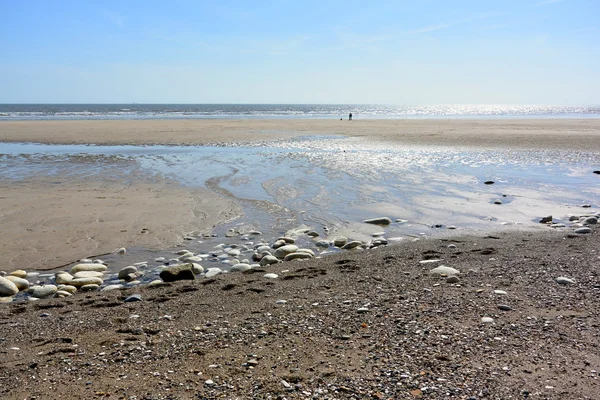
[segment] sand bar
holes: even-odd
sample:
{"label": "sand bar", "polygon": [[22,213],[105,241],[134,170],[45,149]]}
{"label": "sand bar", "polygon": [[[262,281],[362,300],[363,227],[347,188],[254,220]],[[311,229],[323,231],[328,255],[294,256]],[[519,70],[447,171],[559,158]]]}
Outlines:
{"label": "sand bar", "polygon": [[207,119],[203,120],[116,120],[64,121],[0,121],[0,142],[27,142],[73,144],[152,144],[197,145],[230,142],[245,142],[287,138],[306,135],[341,135],[417,145],[434,145],[467,146],[482,148],[504,147],[537,149],[541,148],[595,150],[600,149],[600,119],[491,119],[477,120],[473,119],[385,120],[356,120],[294,119],[284,120],[280,119],[238,120]]}

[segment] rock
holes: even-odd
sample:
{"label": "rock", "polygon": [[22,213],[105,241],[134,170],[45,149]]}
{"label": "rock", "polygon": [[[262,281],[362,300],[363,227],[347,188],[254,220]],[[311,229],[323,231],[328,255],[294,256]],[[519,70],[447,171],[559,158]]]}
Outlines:
{"label": "rock", "polygon": [[450,249],[455,249],[458,247],[454,244],[449,244],[447,247]]}
{"label": "rock", "polygon": [[271,255],[265,255],[260,261],[260,265],[263,266],[275,264],[281,261],[276,257]]}
{"label": "rock", "polygon": [[499,307],[497,308],[503,311],[510,311],[513,309],[510,306],[502,304],[500,304],[496,307]]}
{"label": "rock", "polygon": [[268,273],[262,276],[265,278],[272,279],[277,279],[278,277],[278,275],[273,273]]}
{"label": "rock", "polygon": [[595,170],[594,172],[593,170],[593,174],[600,174],[600,170]]}
{"label": "rock", "polygon": [[241,253],[240,250],[236,249],[232,249],[228,251],[227,254],[232,257],[239,257]]}
{"label": "rock", "polygon": [[582,227],[574,230],[574,233],[579,234],[588,234],[592,232],[591,228],[587,227]]}
{"label": "rock", "polygon": [[320,240],[315,243],[315,244],[317,247],[328,248],[329,246],[329,242],[326,240]]}
{"label": "rock", "polygon": [[309,259],[314,258],[314,256],[308,253],[302,252],[297,252],[286,255],[284,258],[284,261],[291,261],[297,259]]}
{"label": "rock", "polygon": [[283,259],[286,255],[297,252],[299,248],[295,245],[285,245],[276,249],[273,253],[274,256],[280,259]]}
{"label": "rock", "polygon": [[366,307],[362,307],[356,310],[358,311],[356,312],[361,313],[366,313],[370,310]]}
{"label": "rock", "polygon": [[65,291],[70,293],[73,294],[77,292],[77,288],[75,286],[69,285],[60,285],[56,288],[60,291]]}
{"label": "rock", "polygon": [[342,247],[346,244],[348,243],[348,238],[344,237],[345,236],[341,236],[336,238],[335,238],[333,242],[333,245],[337,247]]}
{"label": "rock", "polygon": [[16,295],[19,291],[18,287],[11,281],[4,277],[0,277],[0,297],[8,297]]}
{"label": "rock", "polygon": [[550,226],[553,228],[562,228],[566,227],[566,225],[562,223],[552,223]]}
{"label": "rock", "polygon": [[598,223],[598,218],[597,218],[593,216],[589,216],[591,217],[587,217],[581,222],[585,225],[593,225]]}
{"label": "rock", "polygon": [[265,245],[261,245],[256,248],[256,252],[261,253],[261,254],[265,252],[270,252],[271,248],[269,246]]}
{"label": "rock", "polygon": [[195,275],[199,275],[203,273],[204,273],[204,268],[199,264],[193,262],[191,263],[192,267],[192,270]]}
{"label": "rock", "polygon": [[506,295],[507,293],[506,291],[500,290],[494,290],[494,294],[501,295]]}
{"label": "rock", "polygon": [[215,384],[216,383],[212,380],[209,379],[207,380],[203,383],[207,386],[214,386]]}
{"label": "rock", "polygon": [[314,258],[315,254],[314,251],[310,249],[306,248],[301,248],[296,251],[299,253],[306,253],[312,255]]}
{"label": "rock", "polygon": [[68,284],[72,281],[73,277],[71,274],[65,271],[55,272],[55,282],[57,285]]}
{"label": "rock", "polygon": [[121,284],[114,284],[106,286],[105,287],[101,289],[101,291],[105,291],[118,290],[122,289],[125,287]]}
{"label": "rock", "polygon": [[104,277],[102,272],[94,271],[79,271],[73,275],[73,279],[86,278],[100,278]]}
{"label": "rock", "polygon": [[223,272],[220,268],[208,268],[206,271],[205,277],[208,278],[214,277],[215,276]]}
{"label": "rock", "polygon": [[451,284],[458,283],[460,280],[457,276],[453,275],[448,277],[447,276],[446,282]]}
{"label": "rock", "polygon": [[286,304],[287,302],[286,300],[280,299],[282,300],[278,300],[274,303],[276,304],[283,305],[281,304]]}
{"label": "rock", "polygon": [[307,235],[311,237],[318,237],[319,235],[320,234],[314,231],[310,231],[306,233],[308,234]]}
{"label": "rock", "polygon": [[149,283],[148,283],[147,287],[152,288],[156,288],[160,287],[169,286],[169,284],[161,280],[157,280],[154,280]]}
{"label": "rock", "polygon": [[290,237],[281,237],[276,240],[278,241],[283,241],[287,244],[294,244],[296,240]]}
{"label": "rock", "polygon": [[127,280],[129,274],[134,274],[138,272],[138,269],[134,266],[127,266],[119,271],[118,274],[118,278],[123,280]]}
{"label": "rock", "polygon": [[362,245],[362,242],[358,241],[350,241],[341,247],[342,249],[347,250],[354,249]]}
{"label": "rock", "polygon": [[552,221],[552,216],[550,215],[548,216],[542,217],[539,222],[540,223],[551,223]]}
{"label": "rock", "polygon": [[8,275],[20,278],[24,278],[27,276],[27,272],[23,270],[16,270],[14,271],[9,273]]}
{"label": "rock", "polygon": [[182,280],[194,280],[195,276],[192,264],[186,262],[186,264],[171,266],[166,268],[160,272],[159,277],[165,282],[172,282]]}
{"label": "rock", "polygon": [[10,303],[14,301],[14,298],[12,297],[6,296],[0,296],[0,304]]}
{"label": "rock", "polygon": [[20,292],[28,289],[30,285],[30,282],[26,279],[11,275],[9,275],[5,278],[11,281],[16,285]]}
{"label": "rock", "polygon": [[379,217],[375,218],[369,219],[363,221],[364,223],[380,225],[388,225],[392,223],[392,221],[390,218],[386,217]]}
{"label": "rock", "polygon": [[281,240],[278,240],[274,242],[271,247],[274,249],[278,249],[279,248],[286,245],[287,243],[285,241]]}
{"label": "rock", "polygon": [[113,251],[115,252],[112,253],[123,255],[127,253],[126,248],[122,247],[123,248],[119,248]]}
{"label": "rock", "polygon": [[101,278],[97,277],[84,277],[82,278],[74,278],[70,283],[70,285],[74,286],[80,289],[81,291],[81,287],[87,285],[97,285],[99,286],[103,284],[103,280]]}
{"label": "rock", "polygon": [[81,271],[89,271],[104,272],[108,269],[107,268],[106,266],[102,264],[92,263],[85,263],[81,264],[78,264],[72,267],[70,271],[71,275]]}
{"label": "rock", "polygon": [[191,256],[185,257],[181,260],[187,263],[199,263],[203,261],[203,259],[201,256],[197,255],[195,255]]}
{"label": "rock", "polygon": [[481,320],[482,323],[493,323],[494,321],[494,319],[490,317],[482,317]]}
{"label": "rock", "polygon": [[501,205],[504,203],[499,199],[495,199],[493,203],[496,205]]}
{"label": "rock", "polygon": [[559,277],[555,279],[558,284],[566,285],[573,284],[577,283],[575,281],[569,278],[565,277]]}
{"label": "rock", "polygon": [[430,274],[437,275],[444,275],[451,276],[455,275],[460,274],[460,271],[451,267],[449,267],[442,265],[430,270]]}
{"label": "rock", "polygon": [[99,290],[100,286],[101,285],[95,284],[87,284],[82,286],[78,289],[82,292],[96,291]]}
{"label": "rock", "polygon": [[230,270],[232,272],[242,272],[248,270],[252,268],[249,264],[245,263],[239,263],[234,265],[233,265]]}
{"label": "rock", "polygon": [[142,298],[140,294],[135,294],[128,296],[124,301],[125,303],[132,302],[137,302],[142,301]]}
{"label": "rock", "polygon": [[57,292],[58,288],[54,285],[47,285],[41,286],[35,285],[37,286],[32,286],[29,290],[31,297],[38,298],[47,298],[52,296]]}
{"label": "rock", "polygon": [[62,298],[72,296],[73,294],[69,292],[60,290],[57,290],[56,294],[55,292],[55,297]]}
{"label": "rock", "polygon": [[494,181],[490,180],[486,181],[483,183],[486,185],[491,185],[495,183]]}

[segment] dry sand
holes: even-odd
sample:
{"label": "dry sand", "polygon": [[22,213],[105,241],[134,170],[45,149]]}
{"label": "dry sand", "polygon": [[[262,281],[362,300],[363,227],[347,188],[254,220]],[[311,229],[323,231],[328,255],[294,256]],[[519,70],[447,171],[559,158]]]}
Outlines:
{"label": "dry sand", "polygon": [[361,120],[345,121],[334,120],[275,119],[271,120],[186,120],[68,121],[0,121],[0,142],[18,142],[98,144],[169,144],[184,145],[258,141],[293,137],[305,135],[342,135],[417,145],[473,146],[480,148],[505,147],[538,149],[542,148],[596,150],[600,149],[600,119],[545,119],[429,120]]}

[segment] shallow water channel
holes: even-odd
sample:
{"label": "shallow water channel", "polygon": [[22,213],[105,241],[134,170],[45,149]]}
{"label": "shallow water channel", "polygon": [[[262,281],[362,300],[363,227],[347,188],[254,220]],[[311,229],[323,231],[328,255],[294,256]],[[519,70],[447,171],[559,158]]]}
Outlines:
{"label": "shallow water channel", "polygon": [[[257,238],[225,237],[227,233],[243,226],[251,226],[263,233],[260,240],[268,242],[294,228],[304,226],[319,233],[321,238],[332,238],[338,235],[367,242],[375,236],[387,238],[390,242],[449,232],[491,231],[518,226],[540,229],[539,218],[549,214],[568,223],[568,215],[596,210],[600,202],[599,176],[592,173],[600,164],[598,154],[572,151],[480,150],[445,147],[408,147],[392,144],[372,143],[360,138],[324,136],[300,138],[239,146],[108,146],[82,145],[0,144],[0,173],[2,177],[17,180],[35,176],[87,177],[94,179],[113,175],[119,179],[134,179],[139,171],[161,178],[166,177],[188,187],[206,187],[239,202],[245,214],[239,219],[216,227],[212,233],[215,237],[207,237],[183,243],[193,252],[209,254],[218,243],[241,245]],[[140,249],[129,249],[127,258],[107,256],[114,268],[160,256],[172,257],[172,249],[156,252]],[[395,222],[385,227],[363,224],[363,219],[386,216]],[[315,248],[313,240],[305,236],[299,245]],[[220,259],[206,260],[223,267]],[[319,252],[338,251],[331,247]]]}

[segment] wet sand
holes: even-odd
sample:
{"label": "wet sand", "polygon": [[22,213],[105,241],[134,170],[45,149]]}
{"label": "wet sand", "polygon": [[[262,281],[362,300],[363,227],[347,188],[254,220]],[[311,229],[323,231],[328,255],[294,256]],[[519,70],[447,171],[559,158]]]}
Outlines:
{"label": "wet sand", "polygon": [[[234,200],[205,189],[188,189],[167,180],[139,176],[127,181],[106,175],[92,180],[60,177],[31,179],[18,181],[0,180],[0,221],[3,231],[0,242],[4,257],[3,270],[28,269],[51,269],[75,260],[112,251],[119,247],[139,246],[154,249],[164,249],[179,244],[186,233],[208,232],[215,225],[240,215],[241,210]],[[491,148],[600,150],[600,120],[520,120],[353,120],[161,120],[123,121],[0,121],[0,142],[32,142],[62,144],[168,144],[179,145],[259,142],[303,136],[343,135],[379,142],[392,142],[396,147],[403,144]]]}
{"label": "wet sand", "polygon": [[25,142],[75,144],[158,144],[189,145],[212,144],[232,142],[252,142],[309,135],[341,135],[355,137],[365,137],[370,140],[385,141],[417,145],[439,145],[487,148],[501,147],[539,149],[577,149],[594,151],[600,149],[600,119],[492,119],[478,120],[474,119],[384,120],[361,120],[358,115],[353,121],[327,120],[282,119],[264,120],[186,120],[68,121],[0,121],[0,142]]}

